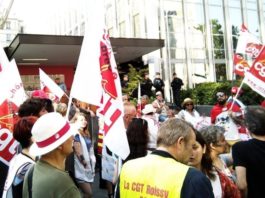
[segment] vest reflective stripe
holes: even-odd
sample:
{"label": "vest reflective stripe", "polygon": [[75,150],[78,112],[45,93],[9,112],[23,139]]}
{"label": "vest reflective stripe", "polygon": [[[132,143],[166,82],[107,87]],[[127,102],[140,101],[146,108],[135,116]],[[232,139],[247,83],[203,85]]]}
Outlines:
{"label": "vest reflective stripe", "polygon": [[141,197],[145,198],[150,197],[165,197],[176,198],[180,197],[181,193],[182,186],[187,173],[189,167],[185,165],[178,162],[171,158],[167,158],[152,154],[145,157],[140,158],[126,162],[123,166],[120,177],[120,197],[123,198]]}

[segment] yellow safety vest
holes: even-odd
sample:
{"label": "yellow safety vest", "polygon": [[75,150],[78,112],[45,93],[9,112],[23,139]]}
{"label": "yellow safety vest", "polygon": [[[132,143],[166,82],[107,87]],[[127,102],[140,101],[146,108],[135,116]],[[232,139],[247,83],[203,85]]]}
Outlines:
{"label": "yellow safety vest", "polygon": [[120,181],[119,185],[121,198],[134,198],[138,197],[140,198],[144,198],[153,197],[151,198],[159,197],[176,198],[180,197],[181,193],[182,186],[189,167],[183,164],[182,164],[171,158],[168,158],[153,154],[148,155],[148,156],[129,161],[124,164],[120,176]]}

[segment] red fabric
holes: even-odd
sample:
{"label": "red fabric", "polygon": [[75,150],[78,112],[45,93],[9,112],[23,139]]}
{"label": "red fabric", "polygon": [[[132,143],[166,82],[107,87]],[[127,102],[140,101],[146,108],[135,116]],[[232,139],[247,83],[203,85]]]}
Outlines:
{"label": "red fabric", "polygon": [[212,124],[214,124],[217,116],[222,112],[226,110],[226,109],[225,105],[219,105],[218,103],[214,105],[210,113],[211,121]]}
{"label": "red fabric", "polygon": [[265,100],[263,100],[261,104],[262,107],[265,108]]}
{"label": "red fabric", "polygon": [[70,127],[69,123],[67,122],[62,129],[61,129],[52,136],[45,140],[40,142],[36,142],[36,143],[38,146],[38,147],[42,148],[48,146],[52,144],[62,137],[69,131]]}
{"label": "red fabric", "polygon": [[229,178],[224,174],[221,172],[217,170],[218,175],[220,180],[222,192],[222,198],[241,198],[241,195],[239,190],[235,183]]}

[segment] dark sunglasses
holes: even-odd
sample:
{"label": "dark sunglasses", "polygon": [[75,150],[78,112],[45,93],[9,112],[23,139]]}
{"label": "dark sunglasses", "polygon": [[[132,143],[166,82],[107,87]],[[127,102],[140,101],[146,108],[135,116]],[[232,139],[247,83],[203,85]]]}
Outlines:
{"label": "dark sunglasses", "polygon": [[186,106],[191,106],[189,105],[193,106],[193,103],[187,103]]}
{"label": "dark sunglasses", "polygon": [[216,95],[219,99],[219,97],[223,97],[224,95],[224,93],[217,93]]}

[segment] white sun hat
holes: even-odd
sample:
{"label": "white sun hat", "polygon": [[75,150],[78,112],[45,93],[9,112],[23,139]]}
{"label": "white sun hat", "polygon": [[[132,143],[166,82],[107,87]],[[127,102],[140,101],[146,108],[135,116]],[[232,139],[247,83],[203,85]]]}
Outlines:
{"label": "white sun hat", "polygon": [[156,110],[153,106],[152,104],[149,104],[145,105],[144,109],[142,111],[143,114],[155,113],[156,111]]}
{"label": "white sun hat", "polygon": [[58,147],[62,144],[68,139],[75,134],[74,130],[71,127],[69,123],[66,119],[62,117],[62,115],[56,112],[53,112],[45,114],[38,119],[33,126],[32,131],[31,130],[34,143],[31,146],[29,151],[31,155],[38,156],[46,154]]}

